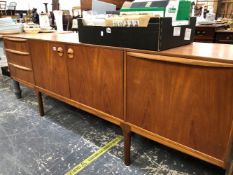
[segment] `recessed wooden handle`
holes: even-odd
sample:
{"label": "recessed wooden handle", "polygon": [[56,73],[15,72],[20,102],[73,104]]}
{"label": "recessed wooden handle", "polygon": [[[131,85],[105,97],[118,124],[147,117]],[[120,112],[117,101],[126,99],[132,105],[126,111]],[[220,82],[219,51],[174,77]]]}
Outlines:
{"label": "recessed wooden handle", "polygon": [[26,42],[28,40],[20,38],[16,38],[4,37],[5,40],[13,41],[20,42]]}
{"label": "recessed wooden handle", "polygon": [[22,70],[27,71],[32,71],[32,69],[22,66],[16,64],[10,63],[8,63],[9,65]]}
{"label": "recessed wooden handle", "polygon": [[58,47],[57,51],[59,56],[62,57],[64,55],[64,51],[62,47]]}
{"label": "recessed wooden handle", "polygon": [[229,68],[233,68],[233,64],[229,63],[223,63],[210,61],[198,60],[191,59],[178,57],[174,57],[158,55],[149,54],[137,53],[132,52],[128,52],[127,55],[130,56],[140,58],[148,59],[153,60],[166,62],[170,62],[182,64],[189,65],[197,66],[210,67]]}
{"label": "recessed wooden handle", "polygon": [[68,59],[69,58],[74,58],[74,50],[70,48],[67,50]]}
{"label": "recessed wooden handle", "polygon": [[21,55],[30,55],[30,53],[28,52],[24,52],[10,49],[5,49],[5,51],[11,53]]}

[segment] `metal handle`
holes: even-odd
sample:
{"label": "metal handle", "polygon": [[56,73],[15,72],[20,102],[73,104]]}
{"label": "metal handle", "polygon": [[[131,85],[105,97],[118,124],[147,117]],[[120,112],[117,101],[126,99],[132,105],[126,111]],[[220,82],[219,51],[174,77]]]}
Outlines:
{"label": "metal handle", "polygon": [[57,52],[60,57],[62,57],[64,55],[64,51],[62,47],[58,47]]}
{"label": "metal handle", "polygon": [[223,63],[211,61],[197,60],[184,58],[178,57],[163,56],[159,55],[146,54],[140,53],[128,52],[127,55],[130,56],[140,58],[165,62],[169,62],[182,64],[189,65],[197,66],[210,67],[216,67],[229,68],[233,68],[233,64],[229,63]]}
{"label": "metal handle", "polygon": [[73,58],[74,56],[74,50],[70,48],[67,50],[68,59],[69,58]]}

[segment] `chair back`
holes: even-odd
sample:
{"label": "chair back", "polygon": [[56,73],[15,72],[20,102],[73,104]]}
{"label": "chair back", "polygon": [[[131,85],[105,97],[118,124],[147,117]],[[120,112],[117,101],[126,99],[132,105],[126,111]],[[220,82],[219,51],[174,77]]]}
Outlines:
{"label": "chair back", "polygon": [[6,10],[6,6],[7,2],[5,1],[0,1],[0,10]]}
{"label": "chair back", "polygon": [[8,6],[8,10],[16,10],[17,3],[15,2],[10,2]]}

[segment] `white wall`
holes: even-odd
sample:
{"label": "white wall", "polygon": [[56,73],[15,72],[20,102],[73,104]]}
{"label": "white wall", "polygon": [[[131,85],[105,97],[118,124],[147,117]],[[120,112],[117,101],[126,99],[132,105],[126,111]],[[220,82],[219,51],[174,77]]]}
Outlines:
{"label": "white wall", "polygon": [[[13,2],[13,1],[17,3],[17,5],[16,9],[19,10],[26,10],[34,8],[37,8],[39,13],[42,11],[45,11],[45,8],[43,3],[47,2],[48,4],[48,10],[51,11],[52,9],[52,0],[6,0],[9,5],[9,2]],[[63,10],[71,10],[73,6],[79,6],[80,4],[80,0],[60,0],[60,9]]]}
{"label": "white wall", "polygon": [[60,2],[60,8],[63,10],[71,10],[73,6],[80,6],[80,0],[62,0],[58,1]]}

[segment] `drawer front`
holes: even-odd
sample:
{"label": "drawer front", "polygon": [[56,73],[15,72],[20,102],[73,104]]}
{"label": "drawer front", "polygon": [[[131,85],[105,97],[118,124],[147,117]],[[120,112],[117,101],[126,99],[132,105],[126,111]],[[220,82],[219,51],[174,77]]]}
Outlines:
{"label": "drawer front", "polygon": [[196,31],[195,32],[197,36],[205,36],[214,37],[214,31],[215,33],[214,29],[210,28],[196,28]]}
{"label": "drawer front", "polygon": [[33,84],[34,84],[34,78],[33,74],[32,69],[31,69],[21,66],[15,64],[9,63],[9,67],[11,75],[11,77],[15,78],[19,80],[21,80],[28,83]]}
{"label": "drawer front", "polygon": [[217,33],[216,36],[216,42],[220,43],[233,44],[233,32],[231,33]]}
{"label": "drawer front", "polygon": [[214,40],[214,28],[207,28],[200,27],[196,28],[194,40],[196,42],[213,42]]}
{"label": "drawer front", "polygon": [[7,49],[9,49],[17,51],[25,52],[29,52],[28,41],[26,39],[14,38],[4,38],[4,47]]}
{"label": "drawer front", "polygon": [[32,65],[30,56],[29,55],[25,55],[16,53],[10,52],[6,50],[6,54],[8,62],[9,63],[11,63],[19,65],[27,68],[31,68],[32,70]]}

